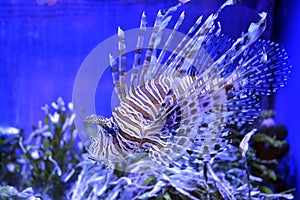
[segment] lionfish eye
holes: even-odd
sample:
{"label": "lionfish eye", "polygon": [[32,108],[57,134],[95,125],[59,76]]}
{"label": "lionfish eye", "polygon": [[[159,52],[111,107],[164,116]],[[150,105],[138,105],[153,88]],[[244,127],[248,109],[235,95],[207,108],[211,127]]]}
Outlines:
{"label": "lionfish eye", "polygon": [[115,130],[111,127],[107,129],[107,131],[110,135],[114,135],[115,134]]}
{"label": "lionfish eye", "polygon": [[103,125],[104,132],[107,137],[110,137],[116,134],[116,131],[113,125],[114,124],[109,123],[110,126],[107,125],[107,123],[104,127]]}
{"label": "lionfish eye", "polygon": [[111,132],[109,128],[103,128],[103,133],[104,133],[106,137],[112,137],[113,133],[114,132]]}

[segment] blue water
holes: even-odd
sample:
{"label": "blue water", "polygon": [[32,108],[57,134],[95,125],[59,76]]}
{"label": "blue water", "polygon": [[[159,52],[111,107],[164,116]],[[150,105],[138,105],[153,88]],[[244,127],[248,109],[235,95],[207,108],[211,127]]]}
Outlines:
{"label": "blue water", "polygon": [[[25,129],[28,133],[32,125],[36,125],[43,116],[43,111],[39,108],[56,100],[60,95],[67,102],[71,101],[73,84],[78,70],[84,59],[93,48],[103,41],[116,33],[118,25],[126,30],[138,28],[141,14],[145,10],[149,25],[153,24],[157,10],[165,8],[175,4],[175,0],[154,1],[146,0],[107,1],[85,0],[74,1],[70,0],[59,0],[55,6],[40,6],[33,0],[0,0],[0,103],[1,107],[0,118],[0,126],[12,126]],[[272,29],[280,27],[275,39],[280,42],[286,47],[294,66],[294,71],[289,85],[278,93],[276,107],[278,115],[277,119],[288,126],[291,147],[299,164],[300,154],[295,153],[300,151],[298,131],[299,95],[299,64],[298,49],[300,45],[298,37],[300,33],[299,24],[300,15],[296,12],[296,8],[300,9],[300,5],[280,8],[279,16],[282,21],[272,23],[273,17],[271,12],[269,16],[268,30],[264,33],[264,38],[272,38]],[[233,37],[238,37],[242,31],[246,31],[251,21],[257,20],[257,11],[267,10],[272,11],[272,1],[245,1],[245,5],[226,8],[219,18],[223,26],[223,32]],[[186,10],[186,22],[182,30],[186,31],[200,14],[206,16],[217,9],[223,1],[219,0],[194,0],[180,10]],[[109,72],[101,80],[101,91],[97,92],[96,102],[98,114],[110,115],[110,98],[112,90],[112,84]],[[290,1],[290,5],[294,5],[295,1]],[[288,6],[287,2],[279,6]]]}

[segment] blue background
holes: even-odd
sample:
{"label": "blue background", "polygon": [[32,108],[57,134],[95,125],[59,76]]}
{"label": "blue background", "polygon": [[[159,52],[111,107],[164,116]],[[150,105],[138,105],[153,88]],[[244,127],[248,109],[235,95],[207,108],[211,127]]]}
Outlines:
{"label": "blue background", "polygon": [[[175,0],[156,1],[144,0],[111,1],[81,0],[77,1],[69,0],[59,0],[55,6],[38,5],[35,0],[0,0],[0,126],[5,127],[11,126],[25,129],[27,133],[31,131],[31,126],[36,124],[43,116],[43,111],[39,108],[56,100],[60,95],[67,102],[71,101],[73,84],[80,65],[89,52],[102,41],[117,33],[118,26],[125,30],[138,28],[141,14],[145,10],[148,18],[148,25],[152,26],[158,9],[163,9],[175,4]],[[277,121],[287,126],[289,133],[288,137],[291,147],[291,155],[299,166],[300,161],[300,149],[298,132],[300,107],[299,86],[300,71],[299,67],[300,61],[299,57],[300,13],[296,11],[300,9],[300,3],[295,0],[285,1],[259,0],[245,0],[243,5],[226,7],[219,17],[224,33],[234,38],[238,37],[242,31],[246,31],[250,23],[258,19],[257,12],[268,11],[268,28],[262,37],[276,41],[286,48],[293,66],[292,77],[287,86],[279,91],[276,95],[275,102],[276,117]],[[200,14],[206,17],[217,9],[224,1],[218,0],[194,0],[185,5],[181,10],[187,10],[185,23],[181,31],[186,31],[193,23]],[[101,86],[96,97],[97,111],[105,116],[110,114],[110,98],[112,90],[112,81],[108,69],[101,81]]]}

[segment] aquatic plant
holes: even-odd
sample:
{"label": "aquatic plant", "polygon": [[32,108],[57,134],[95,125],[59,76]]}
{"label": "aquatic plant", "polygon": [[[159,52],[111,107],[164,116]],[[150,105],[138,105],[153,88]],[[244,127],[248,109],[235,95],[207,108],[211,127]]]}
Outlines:
{"label": "aquatic plant", "polygon": [[[22,129],[16,134],[2,133],[0,142],[1,146],[1,171],[0,178],[3,185],[15,185],[19,190],[23,190],[29,187],[33,188],[35,192],[41,194],[41,196],[50,196],[55,199],[63,197],[65,193],[72,185],[72,180],[76,174],[76,165],[81,159],[82,148],[81,143],[77,137],[77,133],[73,121],[75,116],[72,111],[72,102],[66,106],[62,98],[58,98],[57,102],[53,102],[50,107],[48,104],[41,108],[45,111],[45,118],[39,122],[37,127],[33,126],[33,132],[26,136]],[[11,194],[17,194],[9,187],[3,187],[2,192],[6,189]]]}
{"label": "aquatic plant", "polygon": [[[105,165],[89,160],[87,154],[84,160],[78,165],[82,170],[77,180],[69,194],[72,199],[78,197],[81,199],[93,199],[97,198],[102,199],[254,199],[293,199],[292,190],[283,191],[279,194],[274,193],[273,189],[267,189],[270,180],[264,180],[264,174],[257,175],[253,170],[247,171],[245,166],[252,166],[252,161],[257,159],[253,153],[247,153],[247,157],[243,157],[243,153],[238,145],[228,145],[228,150],[217,155],[208,170],[208,180],[206,180],[205,173],[203,166],[199,166],[198,170],[192,170],[191,168],[179,169],[167,167],[163,169],[144,172],[141,172],[140,163],[134,163],[133,166],[128,165],[132,172],[119,171],[115,169],[107,169]],[[272,173],[274,177],[277,177],[278,171]],[[269,173],[266,168],[265,173]]]}
{"label": "aquatic plant", "polygon": [[41,198],[41,196],[39,195],[35,195],[33,189],[30,187],[27,188],[21,192],[18,191],[15,187],[11,186],[0,186],[0,199],[10,199],[27,200],[40,200]]}
{"label": "aquatic plant", "polygon": [[263,182],[253,184],[259,186],[261,191],[268,192],[272,191],[281,192],[290,189],[291,185],[295,185],[295,178],[292,177],[293,172],[289,170],[295,169],[295,163],[293,158],[289,152],[289,145],[286,139],[287,135],[287,130],[285,126],[277,123],[274,119],[275,113],[273,110],[269,110],[261,112],[259,120],[259,124],[257,133],[253,136],[251,145],[252,149],[252,155],[250,154],[248,158],[249,168],[250,172],[254,175],[262,178]]}

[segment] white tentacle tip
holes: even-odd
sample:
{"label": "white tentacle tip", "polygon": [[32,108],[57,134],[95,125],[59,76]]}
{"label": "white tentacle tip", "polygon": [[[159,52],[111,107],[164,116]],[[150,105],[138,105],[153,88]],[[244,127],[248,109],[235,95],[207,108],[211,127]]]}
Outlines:
{"label": "white tentacle tip", "polygon": [[146,18],[146,15],[144,10],[142,13],[142,18]]}
{"label": "white tentacle tip", "polygon": [[163,16],[161,10],[159,10],[157,14],[158,17],[162,17]]}
{"label": "white tentacle tip", "polygon": [[267,12],[262,12],[258,14],[260,15],[259,16],[264,20],[265,20],[267,16]]}
{"label": "white tentacle tip", "polygon": [[185,16],[185,11],[184,11],[180,14],[180,18],[183,19]]}
{"label": "white tentacle tip", "polygon": [[124,32],[118,25],[118,35],[120,36],[124,36]]}

